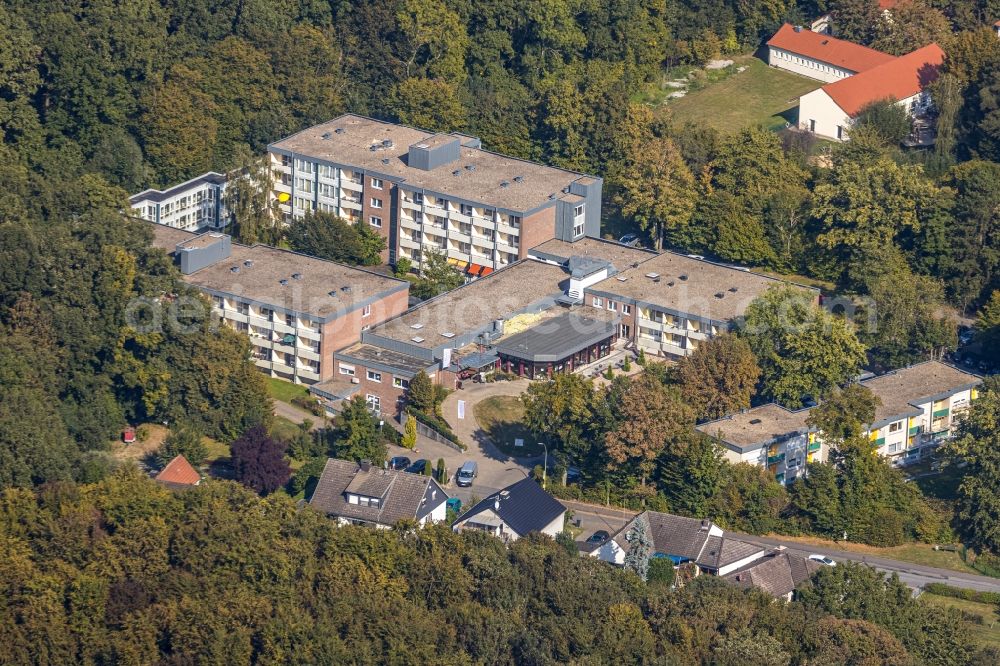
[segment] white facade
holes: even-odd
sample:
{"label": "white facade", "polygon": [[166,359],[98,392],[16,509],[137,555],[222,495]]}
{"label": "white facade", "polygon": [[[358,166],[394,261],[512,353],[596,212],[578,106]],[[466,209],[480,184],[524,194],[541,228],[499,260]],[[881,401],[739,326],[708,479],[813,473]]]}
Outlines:
{"label": "white facade", "polygon": [[851,76],[856,73],[852,71],[818,60],[772,46],[769,46],[768,62],[770,66],[814,79],[830,83]]}
{"label": "white facade", "polygon": [[733,464],[746,463],[766,468],[775,475],[775,479],[780,483],[789,484],[799,477],[805,475],[807,463],[824,462],[828,459],[828,447],[816,433],[799,433],[765,444],[757,448],[740,448],[721,441],[724,459]]}
{"label": "white facade", "polygon": [[[496,537],[509,541],[514,541],[524,536],[514,530],[494,511],[487,509],[465,519],[457,521],[453,527],[454,531],[459,532],[466,530],[473,530],[484,531]],[[565,512],[562,512],[547,525],[538,532],[554,538],[564,529],[565,519]]]}
{"label": "white facade", "polygon": [[[799,103],[799,128],[828,139],[842,141],[848,140],[853,119],[821,88],[801,96]],[[904,107],[911,116],[927,111],[933,106],[928,92],[921,92],[896,103]]]}
{"label": "white facade", "polygon": [[221,228],[225,226],[228,216],[223,197],[226,186],[226,177],[220,173],[210,172],[165,190],[148,189],[130,197],[130,205],[134,215],[148,221],[187,231],[196,231]]}
{"label": "white facade", "polygon": [[979,396],[976,388],[968,388],[948,395],[926,400],[915,405],[916,415],[902,415],[887,423],[879,423],[877,428],[868,431],[868,436],[874,443],[879,454],[887,458],[894,465],[900,466],[915,463],[931,454],[936,447],[953,434],[953,428],[969,409],[971,402]]}

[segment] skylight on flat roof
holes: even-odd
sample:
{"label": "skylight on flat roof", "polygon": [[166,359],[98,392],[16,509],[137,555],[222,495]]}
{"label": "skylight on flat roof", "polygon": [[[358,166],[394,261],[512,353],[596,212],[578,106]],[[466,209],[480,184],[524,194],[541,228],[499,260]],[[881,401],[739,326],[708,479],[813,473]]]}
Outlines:
{"label": "skylight on flat roof", "polygon": [[443,332],[440,334],[444,337],[448,338],[452,338],[455,336],[455,332],[446,331],[448,332]]}
{"label": "skylight on flat roof", "polygon": [[645,274],[646,277],[651,279],[655,279],[659,277],[660,277],[659,273],[654,272],[650,272]]}
{"label": "skylight on flat roof", "polygon": [[422,323],[415,323],[410,325],[410,327],[418,330],[423,328],[424,324]]}
{"label": "skylight on flat roof", "polygon": [[424,338],[423,338],[419,336],[416,336],[411,338],[412,341],[418,344],[424,342]]}

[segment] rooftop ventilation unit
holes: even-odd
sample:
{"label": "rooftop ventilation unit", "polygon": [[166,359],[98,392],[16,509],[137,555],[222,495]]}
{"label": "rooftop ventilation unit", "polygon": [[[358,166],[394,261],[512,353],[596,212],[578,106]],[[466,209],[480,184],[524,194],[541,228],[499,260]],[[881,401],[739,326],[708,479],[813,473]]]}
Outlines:
{"label": "rooftop ventilation unit", "polygon": [[458,176],[461,174],[461,170],[459,169],[457,169],[452,171],[452,175],[454,176]]}
{"label": "rooftop ventilation unit", "polygon": [[725,295],[724,292],[718,292],[714,294],[715,298],[719,299],[723,299]]}
{"label": "rooftop ventilation unit", "polygon": [[391,148],[395,145],[391,139],[386,139],[382,141],[382,146],[385,148]]}
{"label": "rooftop ventilation unit", "polygon": [[569,189],[568,187],[564,187],[561,191],[563,194],[567,194],[569,193]]}
{"label": "rooftop ventilation unit", "polygon": [[671,287],[675,285],[675,282],[672,280],[667,283],[668,288],[669,287]]}
{"label": "rooftop ventilation unit", "polygon": [[341,287],[341,291],[344,292],[350,292],[351,290],[351,286],[347,285]]}
{"label": "rooftop ventilation unit", "polygon": [[548,195],[548,199],[551,200],[555,200],[557,197],[558,196],[554,193],[552,193]]}
{"label": "rooftop ventilation unit", "polygon": [[377,144],[372,144],[369,149],[371,152],[375,152],[379,150],[380,146]]}
{"label": "rooftop ventilation unit", "polygon": [[628,278],[629,277],[620,275],[615,278],[620,282],[624,282],[628,280]]}
{"label": "rooftop ventilation unit", "polygon": [[328,295],[331,297],[336,298],[338,297],[338,293],[336,290],[332,290],[328,292]]}
{"label": "rooftop ventilation unit", "polygon": [[513,177],[514,182],[519,183],[523,182],[524,181],[524,177],[520,175]]}
{"label": "rooftop ventilation unit", "polygon": [[654,272],[650,272],[645,274],[646,277],[651,279],[655,279],[661,276],[658,273]]}
{"label": "rooftop ventilation unit", "polygon": [[732,293],[736,293],[738,292],[738,288],[734,286],[728,289],[728,291]]}
{"label": "rooftop ventilation unit", "polygon": [[469,164],[464,167],[466,170],[471,172],[476,170],[476,166],[473,164]]}
{"label": "rooftop ventilation unit", "polygon": [[253,261],[251,260],[245,260],[242,264],[246,267],[250,267],[253,265]]}
{"label": "rooftop ventilation unit", "polygon": [[455,333],[453,332],[448,331],[440,333],[442,336],[449,339],[455,337]]}
{"label": "rooftop ventilation unit", "polygon": [[302,274],[297,272],[292,274],[291,277],[296,280],[301,280],[303,276],[302,275]]}
{"label": "rooftop ventilation unit", "polygon": [[505,188],[509,187],[510,183],[510,182],[505,180],[500,182],[500,186],[501,188]]}
{"label": "rooftop ventilation unit", "polygon": [[384,158],[381,160],[383,165],[387,165],[389,164],[391,160],[388,158]]}
{"label": "rooftop ventilation unit", "polygon": [[758,425],[762,423],[762,420],[758,418],[754,418],[749,421],[750,424],[754,425]]}
{"label": "rooftop ventilation unit", "polygon": [[688,277],[686,274],[681,274],[679,277],[680,280],[685,281],[689,278]]}
{"label": "rooftop ventilation unit", "polygon": [[410,327],[417,330],[422,329],[424,325],[423,323],[415,323],[410,325]]}
{"label": "rooftop ventilation unit", "polygon": [[343,134],[345,133],[345,129],[340,127],[336,128],[335,128],[334,132],[337,134]]}
{"label": "rooftop ventilation unit", "polygon": [[240,271],[240,267],[236,265],[235,265],[230,268],[230,269],[232,273],[237,273]]}
{"label": "rooftop ventilation unit", "polygon": [[324,132],[322,135],[322,139],[327,140],[328,140],[332,137],[332,133],[330,132]]}
{"label": "rooftop ventilation unit", "polygon": [[287,286],[288,284],[288,280],[286,279],[280,279],[279,282],[279,284],[283,286]]}
{"label": "rooftop ventilation unit", "polygon": [[424,338],[419,336],[415,336],[411,338],[412,341],[419,344],[420,343],[424,342]]}

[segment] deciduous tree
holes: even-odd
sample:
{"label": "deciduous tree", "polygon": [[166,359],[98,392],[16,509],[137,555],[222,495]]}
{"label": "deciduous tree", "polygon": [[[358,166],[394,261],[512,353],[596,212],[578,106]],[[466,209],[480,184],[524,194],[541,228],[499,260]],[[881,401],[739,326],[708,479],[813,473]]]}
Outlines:
{"label": "deciduous tree", "polygon": [[231,459],[235,479],[262,495],[270,494],[285,484],[291,476],[291,470],[285,455],[285,445],[269,436],[266,429],[261,426],[253,427],[231,444]]}
{"label": "deciduous tree", "polygon": [[686,402],[694,406],[700,419],[716,418],[748,408],[761,372],[748,343],[735,335],[725,334],[701,343],[693,354],[682,359],[677,366],[677,374],[680,384],[680,391]]}

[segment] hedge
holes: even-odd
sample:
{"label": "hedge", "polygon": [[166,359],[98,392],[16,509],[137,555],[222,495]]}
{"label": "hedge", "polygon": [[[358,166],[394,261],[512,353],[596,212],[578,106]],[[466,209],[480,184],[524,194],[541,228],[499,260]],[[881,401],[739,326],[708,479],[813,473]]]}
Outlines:
{"label": "hedge", "polygon": [[1000,604],[1000,592],[994,592],[980,591],[955,587],[942,583],[929,583],[924,586],[924,591],[928,593],[970,601],[987,604]]}
{"label": "hedge", "polygon": [[440,435],[461,448],[464,452],[467,448],[459,439],[448,424],[442,419],[408,407],[405,412],[411,417],[415,418],[420,423],[430,428]]}

